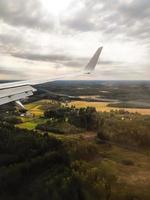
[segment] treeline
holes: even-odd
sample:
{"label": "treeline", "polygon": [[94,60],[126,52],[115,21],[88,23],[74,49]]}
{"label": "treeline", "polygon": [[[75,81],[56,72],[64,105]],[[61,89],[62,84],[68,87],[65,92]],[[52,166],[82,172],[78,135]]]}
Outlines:
{"label": "treeline", "polygon": [[78,109],[72,106],[71,108],[66,106],[60,105],[59,107],[55,107],[49,109],[44,112],[44,116],[46,119],[50,119],[45,123],[43,124],[39,124],[36,128],[41,130],[44,131],[49,131],[57,133],[77,133],[87,130],[87,131],[96,130],[97,124],[97,114],[96,109],[92,107],[82,108]]}
{"label": "treeline", "polygon": [[44,124],[38,124],[37,129],[44,131],[48,131],[56,133],[76,133],[86,131],[92,131],[97,132],[97,135],[100,140],[105,141],[115,142],[116,143],[133,147],[149,148],[150,144],[150,117],[148,116],[141,115],[137,113],[130,113],[127,111],[121,110],[117,111],[105,112],[96,112],[96,109],[92,107],[80,108],[78,109],[74,107],[69,107],[59,104],[59,106],[48,109],[44,112],[44,117],[49,120]]}
{"label": "treeline", "polygon": [[139,114],[135,114],[127,112],[122,110],[123,111],[113,111],[109,113],[100,113],[99,116],[99,126],[97,132],[98,138],[103,141],[108,141],[120,144],[126,146],[132,147],[149,148],[150,146],[150,117],[148,116],[143,116]]}
{"label": "treeline", "polygon": [[150,104],[148,103],[142,103],[144,104],[140,103],[139,103],[135,101],[134,103],[123,102],[117,103],[111,103],[106,106],[110,107],[123,108],[142,108],[149,109],[150,108]]}

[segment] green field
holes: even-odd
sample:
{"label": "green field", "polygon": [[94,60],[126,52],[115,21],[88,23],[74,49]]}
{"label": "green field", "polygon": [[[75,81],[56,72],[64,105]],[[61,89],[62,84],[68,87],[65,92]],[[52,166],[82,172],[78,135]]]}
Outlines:
{"label": "green field", "polygon": [[46,119],[42,118],[44,111],[42,108],[42,106],[46,104],[46,103],[50,103],[52,101],[48,100],[41,100],[39,101],[38,101],[31,103],[25,105],[25,106],[28,111],[28,112],[27,116],[21,117],[20,117],[22,121],[22,123],[16,125],[17,127],[24,128],[31,130],[35,129],[36,125],[40,123],[44,123]]}

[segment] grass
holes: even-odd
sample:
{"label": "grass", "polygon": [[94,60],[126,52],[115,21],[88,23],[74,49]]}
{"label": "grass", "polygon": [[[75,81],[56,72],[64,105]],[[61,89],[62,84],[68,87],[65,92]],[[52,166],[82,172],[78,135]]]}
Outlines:
{"label": "grass", "polygon": [[67,143],[70,142],[68,143],[72,142],[76,142],[80,140],[82,136],[82,134],[71,134],[67,135],[63,134],[59,134],[48,132],[49,137],[50,136],[54,136],[58,139],[62,140],[63,142]]}
{"label": "grass", "polygon": [[42,101],[38,101],[31,103],[25,105],[25,106],[29,113],[31,113],[31,117],[30,115],[28,116],[20,117],[22,121],[22,123],[16,125],[16,127],[23,128],[30,130],[34,130],[37,125],[40,124],[45,123],[47,120],[43,118],[42,117],[44,113],[44,110],[41,109],[41,106],[47,102],[47,100],[40,100]]}
{"label": "grass", "polygon": [[[129,150],[113,145],[110,147],[104,144],[99,144],[98,147],[100,156],[96,159],[92,161],[94,166],[98,166],[101,164],[102,156],[105,161],[110,161],[114,163],[117,172],[117,176],[118,182],[117,180],[116,190],[119,196],[114,199],[121,199],[121,195],[127,194],[130,196],[134,195],[139,197],[136,199],[150,199],[150,190],[149,192],[150,184],[150,169],[149,171],[150,163],[150,157],[143,152],[134,152],[133,150]],[[133,165],[128,165],[124,164],[123,160],[128,160],[133,162]]]}
{"label": "grass", "polygon": [[37,123],[33,122],[26,122],[16,125],[17,127],[26,129],[31,130],[35,129],[35,128],[37,125]]}
{"label": "grass", "polygon": [[34,130],[37,125],[40,124],[46,123],[47,119],[46,119],[39,117],[35,116],[37,117],[21,117],[22,123],[16,125],[16,127],[23,128],[25,128],[29,130]]}
{"label": "grass", "polygon": [[122,109],[127,111],[130,112],[135,113],[139,113],[145,115],[150,115],[150,109],[136,108],[120,108],[112,107],[108,107],[109,102],[94,102],[78,101],[73,101],[69,103],[69,106],[74,106],[78,108],[85,107],[89,107],[87,106],[94,107],[95,107],[97,111],[108,112],[110,112],[112,110],[122,110]]}
{"label": "grass", "polygon": [[35,116],[42,116],[44,112],[44,109],[43,111],[42,106],[46,104],[46,103],[50,103],[52,101],[50,100],[41,100],[31,103],[25,105],[26,109]]}

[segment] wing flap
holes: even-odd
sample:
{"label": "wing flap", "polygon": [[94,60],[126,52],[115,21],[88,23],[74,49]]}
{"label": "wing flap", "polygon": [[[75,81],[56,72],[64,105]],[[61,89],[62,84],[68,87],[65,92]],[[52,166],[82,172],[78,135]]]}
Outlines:
{"label": "wing flap", "polygon": [[32,93],[36,91],[36,89],[30,86],[21,86],[23,87],[18,87],[7,89],[0,90],[0,105],[4,105],[3,104],[18,100],[23,99],[34,94]]}

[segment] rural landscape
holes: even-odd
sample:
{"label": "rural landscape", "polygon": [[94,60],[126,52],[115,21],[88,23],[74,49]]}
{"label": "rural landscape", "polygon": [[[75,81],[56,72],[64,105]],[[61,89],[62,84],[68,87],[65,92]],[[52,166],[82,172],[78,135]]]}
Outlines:
{"label": "rural landscape", "polygon": [[139,82],[87,81],[59,81],[50,83],[38,87],[38,91],[35,95],[24,102],[27,112],[22,112],[13,104],[8,104],[5,106],[1,107],[0,130],[0,199],[5,200],[9,199],[13,200],[28,199],[35,200],[52,199],[56,200],[69,199],[76,200],[80,199],[85,200],[150,200],[150,194],[150,133],[150,85],[149,81]]}
{"label": "rural landscape", "polygon": [[14,0],[0,0],[0,200],[150,200],[150,0]]}

